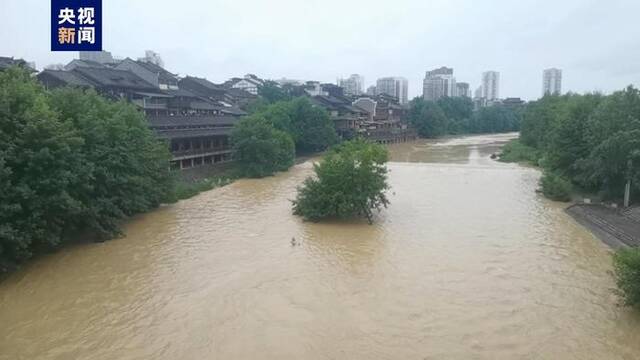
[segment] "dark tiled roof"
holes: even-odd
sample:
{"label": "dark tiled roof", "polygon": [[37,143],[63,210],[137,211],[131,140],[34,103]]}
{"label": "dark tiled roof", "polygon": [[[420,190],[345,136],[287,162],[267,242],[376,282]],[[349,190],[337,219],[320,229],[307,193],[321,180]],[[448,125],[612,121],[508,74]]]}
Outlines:
{"label": "dark tiled roof", "polygon": [[59,80],[69,86],[89,87],[93,87],[94,85],[91,81],[74,72],[61,70],[44,70],[37,76],[50,76]]}
{"label": "dark tiled roof", "polygon": [[152,128],[187,127],[231,127],[239,121],[239,117],[227,116],[170,116],[163,115],[159,116],[148,116],[147,119]]}
{"label": "dark tiled roof", "polygon": [[225,91],[231,96],[237,98],[257,98],[257,95],[255,95],[244,90],[237,88],[230,88]]}
{"label": "dark tiled roof", "polygon": [[107,66],[101,63],[89,60],[74,59],[65,66],[68,66],[72,64],[76,65],[78,67],[99,68],[107,68]]}
{"label": "dark tiled roof", "polygon": [[83,68],[79,67],[71,71],[76,72],[95,83],[99,86],[104,87],[110,87],[125,88],[139,90],[149,90],[156,91],[156,87],[129,71],[119,70],[107,68]]}
{"label": "dark tiled roof", "polygon": [[220,111],[226,114],[234,115],[239,116],[243,115],[247,115],[248,113],[244,111],[239,108],[235,107],[230,107],[226,106],[220,108]]}
{"label": "dark tiled roof", "polygon": [[180,81],[192,81],[208,89],[213,90],[219,91],[223,90],[223,88],[219,86],[204,78],[200,78],[196,77],[186,76],[185,78]]}
{"label": "dark tiled roof", "polygon": [[15,59],[11,57],[0,57],[0,70],[3,70],[8,68],[12,66],[20,66],[27,67],[27,62],[21,59]]}
{"label": "dark tiled roof", "polygon": [[149,71],[153,73],[158,74],[159,80],[162,82],[173,82],[177,81],[175,73],[173,74],[160,66],[152,63],[139,60],[135,62]]}
{"label": "dark tiled roof", "polygon": [[164,91],[170,95],[177,97],[192,98],[199,98],[199,96],[190,91],[189,91],[185,89],[169,89]]}
{"label": "dark tiled roof", "polygon": [[331,96],[319,95],[317,96],[313,96],[311,100],[318,105],[328,108],[331,110],[340,110],[350,112],[359,113],[363,112],[361,109],[354,106],[345,98],[340,98]]}

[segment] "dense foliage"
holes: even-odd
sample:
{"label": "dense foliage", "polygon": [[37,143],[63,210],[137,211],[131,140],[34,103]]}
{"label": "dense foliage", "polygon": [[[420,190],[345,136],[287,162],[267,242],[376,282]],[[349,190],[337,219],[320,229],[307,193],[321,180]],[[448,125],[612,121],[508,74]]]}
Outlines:
{"label": "dense foliage", "polygon": [[134,106],[121,102],[111,102],[94,93],[67,89],[50,92],[41,87],[22,69],[10,69],[0,73],[0,271],[4,271],[38,252],[52,249],[78,231],[89,231],[103,238],[117,234],[119,221],[128,216],[151,209],[159,204],[171,189],[173,183],[167,166],[170,156],[167,146],[158,141],[149,129],[144,116]]}
{"label": "dense foliage", "polygon": [[521,134],[521,143],[537,152],[538,164],[543,166],[545,172],[551,172],[566,179],[578,188],[595,193],[600,193],[604,198],[622,198],[627,179],[632,179],[633,193],[637,196],[640,185],[640,92],[632,87],[606,96],[597,94],[553,96],[547,96],[528,105],[524,113]]}
{"label": "dense foliage", "polygon": [[506,144],[502,147],[500,157],[500,161],[507,162],[523,162],[532,164],[537,165],[541,156],[540,152],[534,148],[523,144],[518,138]]}
{"label": "dense foliage", "polygon": [[557,201],[561,201],[566,202],[571,200],[571,183],[564,178],[556,174],[550,172],[544,174],[540,180],[540,184],[542,192],[544,196],[552,200]]}
{"label": "dense foliage", "polygon": [[280,101],[267,106],[257,112],[256,114],[262,116],[272,124],[277,129],[289,134],[295,142],[295,147],[298,152],[312,152],[323,151],[333,144],[337,143],[338,139],[334,125],[326,110],[312,105],[308,98],[300,97],[289,101]]}
{"label": "dense foliage", "polygon": [[632,306],[640,309],[640,249],[635,248],[633,249],[622,249],[617,251],[614,256],[614,267],[617,280],[617,284],[626,305]]}
{"label": "dense foliage", "polygon": [[275,82],[267,80],[263,85],[258,88],[258,93],[263,100],[268,104],[272,104],[281,101],[287,101],[292,99],[289,93]]}
{"label": "dense foliage", "polygon": [[474,112],[471,99],[464,97],[443,97],[436,102],[424,100],[418,97],[413,99],[410,103],[409,119],[416,128],[421,137],[431,138],[449,134],[490,133],[518,131],[520,127],[520,110],[497,105],[482,108]]}
{"label": "dense foliage", "polygon": [[271,175],[276,172],[286,170],[294,164],[295,152],[294,143],[291,137],[286,133],[277,129],[261,115],[255,114],[244,118],[236,125],[231,135],[231,141],[233,145],[238,168],[243,176],[254,177],[262,177]]}
{"label": "dense foliage", "polygon": [[345,142],[331,149],[319,164],[314,164],[315,177],[308,177],[299,189],[297,197],[293,204],[293,213],[313,221],[328,218],[343,218],[355,216],[365,216],[371,223],[374,210],[380,210],[388,205],[389,201],[384,193],[389,187],[387,183],[387,169],[385,164],[388,158],[387,150],[384,146],[358,139]]}

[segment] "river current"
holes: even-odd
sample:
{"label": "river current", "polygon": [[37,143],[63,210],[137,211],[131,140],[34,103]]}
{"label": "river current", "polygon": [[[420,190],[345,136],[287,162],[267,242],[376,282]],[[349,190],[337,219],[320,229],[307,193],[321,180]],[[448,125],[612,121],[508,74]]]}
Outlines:
{"label": "river current", "polygon": [[290,200],[295,197],[296,188],[312,171],[312,159],[276,176],[263,179],[245,179],[132,219],[124,227],[125,237],[103,243],[72,246],[32,262],[0,283],[0,360],[37,359],[551,359],[640,359],[640,314],[618,305],[609,249],[564,213],[564,204],[550,202],[534,192],[540,175],[537,169],[493,161],[488,156],[516,134],[461,137],[391,145],[389,208],[377,215],[372,226],[361,220],[310,224],[292,215]]}

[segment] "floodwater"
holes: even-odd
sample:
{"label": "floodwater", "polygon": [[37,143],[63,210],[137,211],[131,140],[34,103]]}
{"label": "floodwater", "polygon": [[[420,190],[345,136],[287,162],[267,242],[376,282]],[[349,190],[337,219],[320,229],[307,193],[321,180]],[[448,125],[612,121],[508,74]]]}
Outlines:
{"label": "floodwater", "polygon": [[0,359],[494,359],[640,359],[640,315],[617,304],[609,249],[563,213],[563,205],[545,200],[535,193],[539,172],[535,169],[492,161],[488,156],[515,134],[465,137],[391,145],[390,207],[377,216],[374,226],[358,220],[318,224],[304,222],[290,213],[296,187],[312,172],[310,161],[272,178],[240,181],[133,219],[125,226],[126,237],[104,243],[74,246],[36,260],[0,284]]}

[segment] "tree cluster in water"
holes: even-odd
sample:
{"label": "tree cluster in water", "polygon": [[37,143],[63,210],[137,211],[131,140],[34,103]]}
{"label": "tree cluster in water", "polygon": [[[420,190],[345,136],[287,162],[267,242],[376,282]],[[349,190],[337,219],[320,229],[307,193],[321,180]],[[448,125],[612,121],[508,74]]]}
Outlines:
{"label": "tree cluster in water", "polygon": [[390,204],[385,193],[388,188],[386,163],[388,159],[388,152],[384,146],[359,139],[355,139],[336,146],[329,151],[319,163],[314,164],[315,176],[307,178],[298,190],[297,198],[293,202],[293,213],[309,220],[315,221],[328,218],[346,218],[356,216],[364,216],[371,224],[374,210],[380,210]]}

